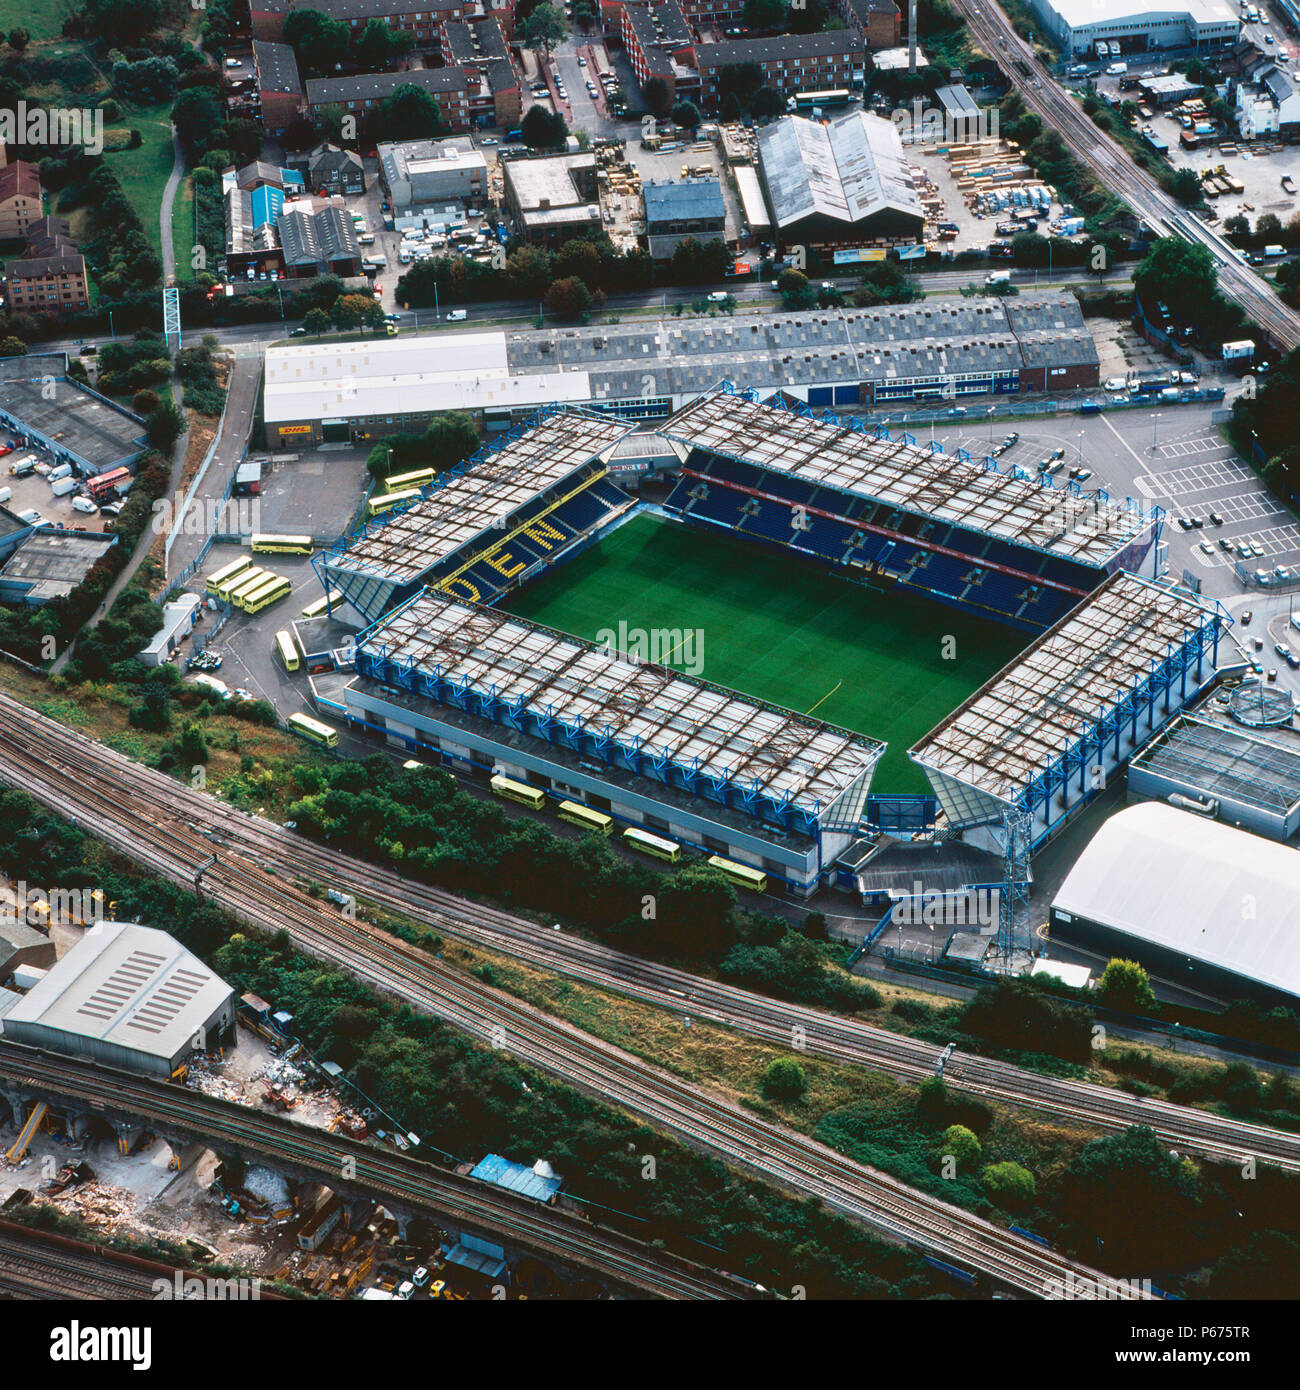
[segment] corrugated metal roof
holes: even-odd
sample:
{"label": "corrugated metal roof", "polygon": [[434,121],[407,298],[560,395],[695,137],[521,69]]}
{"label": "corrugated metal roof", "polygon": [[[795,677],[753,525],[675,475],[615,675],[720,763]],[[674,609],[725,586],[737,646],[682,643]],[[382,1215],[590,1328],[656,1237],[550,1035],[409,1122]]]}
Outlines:
{"label": "corrugated metal roof", "polygon": [[564,1179],[538,1172],[536,1168],[529,1168],[495,1154],[488,1154],[471,1172],[471,1176],[541,1202],[548,1202],[562,1187]]}
{"label": "corrugated metal roof", "polygon": [[718,179],[701,178],[682,181],[648,182],[643,186],[648,231],[653,232],[656,223],[667,222],[725,218],[725,207]]}
{"label": "corrugated metal roof", "polygon": [[1128,807],[1107,820],[1078,859],[1054,899],[1053,910],[1104,924],[1134,937],[1300,997],[1300,851],[1159,802]]}

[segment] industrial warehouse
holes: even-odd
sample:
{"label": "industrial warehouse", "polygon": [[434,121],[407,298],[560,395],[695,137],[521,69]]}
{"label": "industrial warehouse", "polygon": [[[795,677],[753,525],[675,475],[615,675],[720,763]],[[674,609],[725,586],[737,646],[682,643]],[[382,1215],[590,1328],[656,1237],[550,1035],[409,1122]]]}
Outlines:
{"label": "industrial warehouse", "polygon": [[1177,0],[1170,6],[1136,4],[1131,0],[1032,0],[1033,9],[1045,28],[1066,53],[1079,57],[1093,57],[1099,40],[1113,46],[1115,55],[1190,48],[1205,54],[1234,44],[1241,33],[1240,17],[1226,0]]}
{"label": "industrial warehouse", "polygon": [[799,313],[752,320],[680,320],[543,330],[482,332],[275,347],[266,352],[265,411],[267,448],[299,450],[333,442],[364,442],[396,432],[419,432],[440,411],[463,410],[489,434],[506,429],[550,404],[585,404],[629,418],[664,418],[726,379],[742,389],[776,391],[814,406],[917,408],[940,399],[1088,390],[1099,384],[1099,354],[1075,297],[1048,291],[1009,299],[930,299],[919,304]]}
{"label": "industrial warehouse", "polygon": [[214,1048],[233,1037],[236,998],[232,989],[167,933],[132,923],[98,922],[21,998],[11,1004],[0,1023],[5,1039],[140,1072],[171,1078],[182,1069],[192,1054]]}
{"label": "industrial warehouse", "polygon": [[1153,802],[1124,809],[1106,821],[1074,865],[1051,904],[1051,934],[1102,954],[1136,959],[1161,976],[1226,999],[1246,998],[1294,1009],[1300,1002],[1300,852],[1175,807]]}
{"label": "industrial warehouse", "polygon": [[777,234],[782,246],[856,244],[877,238],[917,242],[924,229],[924,212],[897,129],[891,121],[859,110],[824,124],[793,115],[761,130],[758,139],[760,176]]}

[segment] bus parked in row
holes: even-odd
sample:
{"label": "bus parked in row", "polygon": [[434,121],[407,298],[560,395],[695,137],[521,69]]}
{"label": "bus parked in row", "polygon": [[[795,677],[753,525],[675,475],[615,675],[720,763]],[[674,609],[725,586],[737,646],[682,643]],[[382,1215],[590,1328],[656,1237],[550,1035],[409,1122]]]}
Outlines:
{"label": "bus parked in row", "polygon": [[613,818],[582,804],[566,800],[558,802],[557,811],[558,819],[608,838],[612,833],[614,826]]}
{"label": "bus parked in row", "polygon": [[491,777],[490,788],[493,794],[503,798],[525,806],[534,811],[541,810],[545,804],[545,793],[541,790],[513,780],[501,775]]}
{"label": "bus parked in row", "polygon": [[371,497],[366,504],[366,518],[370,519],[411,503],[419,499],[420,493],[418,489],[408,489],[403,491],[376,495]]}
{"label": "bus parked in row", "polygon": [[669,862],[678,862],[682,856],[681,846],[675,842],[659,837],[634,827],[629,827],[622,832],[622,839],[628,847],[650,856]]}
{"label": "bus parked in row", "polygon": [[224,599],[228,597],[228,589],[232,581],[242,575],[246,576],[252,567],[252,560],[247,557],[241,557],[219,569],[207,578],[206,587],[209,594]]}
{"label": "bus parked in row", "polygon": [[286,630],[278,630],[275,636],[275,647],[276,653],[286,672],[296,672],[300,666],[300,659],[291,634]]}

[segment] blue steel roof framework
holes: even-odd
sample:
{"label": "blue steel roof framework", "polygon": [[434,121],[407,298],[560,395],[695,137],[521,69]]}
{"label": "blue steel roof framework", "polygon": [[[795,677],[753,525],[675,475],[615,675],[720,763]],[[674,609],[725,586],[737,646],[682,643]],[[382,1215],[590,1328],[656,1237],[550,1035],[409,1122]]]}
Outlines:
{"label": "blue steel roof framework", "polygon": [[1171,697],[1184,701],[1203,683],[1206,661],[1213,670],[1225,614],[1148,580],[1121,571],[1041,636],[909,750],[909,756],[927,772],[952,816],[954,803],[963,825],[987,823],[1009,806],[1043,815],[1050,830],[1052,797],[1078,777],[1077,806],[1090,790],[1088,779],[1113,744],[1117,756],[1126,724],[1135,738],[1139,717],[1152,717],[1159,701],[1172,716]]}
{"label": "blue steel roof framework", "polygon": [[1091,495],[1052,486],[1051,479],[1033,480],[1017,468],[1003,474],[992,459],[978,464],[962,451],[954,456],[917,447],[907,434],[894,439],[883,426],[870,432],[859,422],[778,398],[760,405],[755,391],[738,393],[727,383],[685,407],[659,428],[671,440],[821,486],[893,506],[923,518],[935,518],[970,531],[1101,569],[1159,525],[1164,512],[1157,507],[1146,513],[1131,499],[1118,506],[1103,491]]}
{"label": "blue steel roof framework", "polygon": [[425,591],[361,635],[357,642],[357,673],[533,736],[798,833],[854,829],[860,821],[874,770],[885,744],[650,663],[631,660],[609,649],[434,591]]}

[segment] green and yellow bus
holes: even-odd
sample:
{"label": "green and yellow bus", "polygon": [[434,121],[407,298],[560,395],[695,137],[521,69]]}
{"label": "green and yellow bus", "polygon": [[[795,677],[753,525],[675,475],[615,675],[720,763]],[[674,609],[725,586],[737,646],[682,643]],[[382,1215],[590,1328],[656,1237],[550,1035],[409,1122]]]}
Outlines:
{"label": "green and yellow bus", "polygon": [[708,858],[707,864],[722,873],[734,886],[757,893],[766,893],[768,885],[767,875],[759,870],[715,855]]}
{"label": "green and yellow bus", "polygon": [[419,499],[420,493],[418,489],[409,489],[405,491],[380,494],[371,497],[366,504],[366,518],[370,519]]}
{"label": "green and yellow bus", "polygon": [[344,601],[343,595],[338,591],[330,591],[328,594],[314,601],[302,609],[301,616],[305,618],[315,618],[326,615],[331,609],[336,607]]}
{"label": "green and yellow bus", "polygon": [[287,672],[296,672],[300,666],[300,659],[291,634],[286,630],[278,630],[275,636],[275,646],[276,652],[282,664]]}
{"label": "green and yellow bus", "polygon": [[681,845],[635,828],[627,828],[622,833],[623,840],[629,847],[647,855],[669,862],[678,862],[682,855]]}
{"label": "green and yellow bus", "polygon": [[612,834],[614,823],[613,818],[582,804],[565,800],[558,803],[557,812],[559,819],[606,837]]}
{"label": "green and yellow bus", "polygon": [[535,811],[542,809],[545,803],[545,794],[542,790],[512,780],[501,775],[495,775],[490,782],[490,787],[493,794],[525,806]]}
{"label": "green and yellow bus", "polygon": [[304,715],[296,713],[289,716],[286,722],[290,730],[311,741],[326,747],[337,747],[339,740],[338,732],[323,723]]}
{"label": "green and yellow bus", "polygon": [[273,577],[265,586],[243,596],[241,606],[247,614],[254,615],[259,613],[288,596],[292,591],[291,580]]}
{"label": "green and yellow bus", "polygon": [[388,477],[383,484],[385,491],[391,493],[414,489],[421,489],[433,480],[435,473],[434,468],[426,468]]}
{"label": "green and yellow bus", "polygon": [[252,565],[251,559],[245,556],[227,564],[208,577],[206,584],[208,593],[224,599],[226,595],[224,590],[236,577],[247,572]]}
{"label": "green and yellow bus", "polygon": [[252,567],[227,586],[225,597],[231,605],[239,606],[243,596],[264,584],[268,580],[276,577],[272,571],[259,567]]}
{"label": "green and yellow bus", "polygon": [[314,548],[311,536],[262,533],[258,533],[251,536],[251,550],[255,553],[311,554]]}

